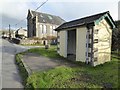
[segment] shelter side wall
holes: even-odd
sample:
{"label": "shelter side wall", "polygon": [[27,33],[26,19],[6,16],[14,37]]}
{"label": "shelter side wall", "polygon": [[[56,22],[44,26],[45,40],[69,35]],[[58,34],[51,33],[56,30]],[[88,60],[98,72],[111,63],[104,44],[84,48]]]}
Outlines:
{"label": "shelter side wall", "polygon": [[67,31],[60,31],[59,33],[58,31],[59,40],[60,44],[59,42],[59,54],[64,57],[67,57]]}
{"label": "shelter side wall", "polygon": [[86,38],[87,28],[85,27],[79,27],[78,29],[77,27],[76,34],[77,35],[76,42],[76,61],[78,61],[85,62],[86,60]]}
{"label": "shelter side wall", "polygon": [[[112,36],[112,30],[109,25],[105,19],[101,20],[98,24],[95,25],[94,29],[94,40],[97,39],[98,39],[98,43],[94,43],[93,47],[96,48],[98,48],[98,52],[96,55],[94,51],[94,58],[97,57],[97,59],[98,60],[94,61],[94,65],[96,65],[104,63],[111,60],[111,44],[112,40],[111,42]],[[95,30],[98,30],[97,34],[95,34],[96,31]]]}

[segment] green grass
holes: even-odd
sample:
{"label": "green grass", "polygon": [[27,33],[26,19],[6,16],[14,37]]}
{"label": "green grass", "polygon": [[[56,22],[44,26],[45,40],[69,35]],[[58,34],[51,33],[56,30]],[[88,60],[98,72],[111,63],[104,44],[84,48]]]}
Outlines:
{"label": "green grass", "polygon": [[[114,57],[113,56],[111,62],[108,62],[102,65],[99,65],[95,67],[85,65],[77,64],[76,67],[60,66],[50,70],[42,72],[38,72],[31,74],[27,80],[26,87],[39,88],[103,88],[105,87],[110,88],[108,87],[116,88],[120,87],[118,81],[120,81],[119,74],[118,72],[120,68],[120,60]],[[49,49],[40,48],[38,49],[30,49],[29,52],[32,52],[37,53],[44,56],[52,58],[57,58],[61,57],[56,53],[56,46],[55,48],[54,46]],[[115,56],[114,52],[112,55]]]}
{"label": "green grass", "polygon": [[57,52],[57,46],[53,45],[51,45],[49,49],[41,48],[37,48],[29,49],[28,52],[35,53],[36,53],[43,56],[51,58],[62,58],[59,54],[55,53]]}
{"label": "green grass", "polygon": [[[80,66],[72,68],[71,67],[63,66],[57,67],[54,69],[47,71],[34,73],[28,78],[26,86],[28,86],[30,85],[35,88],[103,88],[106,84],[110,85],[110,87],[114,88],[117,88],[118,86],[118,61],[114,59],[110,62],[103,65],[98,65],[100,66],[94,67]],[[109,87],[109,86],[107,86],[105,87]]]}
{"label": "green grass", "polygon": [[19,45],[28,46],[45,46],[42,44],[21,44]]}
{"label": "green grass", "polygon": [[73,72],[71,68],[63,67],[57,67],[57,68],[50,70],[46,72],[33,73],[28,79],[26,86],[30,84],[31,83],[33,84],[31,85],[35,88],[51,88],[57,86],[56,83],[58,83],[58,82],[62,84],[62,82],[66,81],[67,80],[72,77],[73,73],[71,72]]}
{"label": "green grass", "polygon": [[21,76],[23,82],[22,83],[24,86],[26,83],[26,79],[27,81],[28,74],[24,66],[24,65],[21,60],[22,54],[25,54],[23,53],[19,53],[21,54],[16,54],[15,59],[16,61],[15,62],[18,67],[20,76]]}

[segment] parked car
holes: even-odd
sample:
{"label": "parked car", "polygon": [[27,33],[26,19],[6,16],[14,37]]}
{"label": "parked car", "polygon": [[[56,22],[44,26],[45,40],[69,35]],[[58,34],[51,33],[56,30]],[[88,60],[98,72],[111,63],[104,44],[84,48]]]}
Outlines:
{"label": "parked car", "polygon": [[7,39],[9,37],[5,36],[2,36],[3,39]]}

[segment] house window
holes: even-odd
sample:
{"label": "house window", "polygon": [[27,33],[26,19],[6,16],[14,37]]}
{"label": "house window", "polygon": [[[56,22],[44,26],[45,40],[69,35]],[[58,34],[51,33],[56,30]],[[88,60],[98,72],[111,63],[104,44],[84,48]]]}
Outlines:
{"label": "house window", "polygon": [[94,29],[94,34],[98,34],[98,30],[99,31],[97,28],[95,31]]}
{"label": "house window", "polygon": [[52,27],[52,35],[53,33],[53,25]]}
{"label": "house window", "polygon": [[56,34],[56,32],[57,31],[53,30],[53,34]]}
{"label": "house window", "polygon": [[40,30],[43,35],[43,25],[40,25]]}
{"label": "house window", "polygon": [[41,15],[40,13],[40,17],[43,17],[42,13]]}
{"label": "house window", "polygon": [[53,29],[55,29],[55,26],[53,26]]}
{"label": "house window", "polygon": [[98,43],[98,39],[94,39],[94,43]]}
{"label": "house window", "polygon": [[99,59],[96,57],[94,57],[94,61],[97,61]]}
{"label": "house window", "polygon": [[45,22],[44,18],[43,21],[44,22]]}
{"label": "house window", "polygon": [[43,25],[43,28],[44,32],[42,33],[46,34],[46,25]]}
{"label": "house window", "polygon": [[52,26],[50,26],[50,34],[52,34]]}
{"label": "house window", "polygon": [[54,34],[57,32],[54,30],[55,28],[55,26],[53,26],[53,35]]}

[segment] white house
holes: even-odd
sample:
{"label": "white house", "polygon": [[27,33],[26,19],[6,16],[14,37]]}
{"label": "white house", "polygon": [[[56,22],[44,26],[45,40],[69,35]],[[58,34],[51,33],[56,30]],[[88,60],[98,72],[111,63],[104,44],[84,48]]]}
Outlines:
{"label": "white house", "polygon": [[15,33],[15,35],[24,36],[22,37],[27,37],[27,30],[22,28],[22,27],[18,29]]}
{"label": "white house", "polygon": [[57,37],[57,33],[54,29],[65,22],[63,19],[58,16],[53,15],[45,13],[33,11],[34,10],[28,10],[27,22],[28,34],[28,38],[31,37],[46,38],[53,37]]}
{"label": "white house", "polygon": [[109,11],[108,11],[106,12],[105,12],[90,16],[75,20],[68,22],[67,22],[63,24],[57,28],[55,29],[58,33],[58,53],[62,56],[71,60],[79,61],[84,62],[88,63],[86,64],[91,64],[94,66],[107,62],[111,60],[111,43],[112,33],[112,29],[116,27],[114,22],[112,18],[109,13]]}

